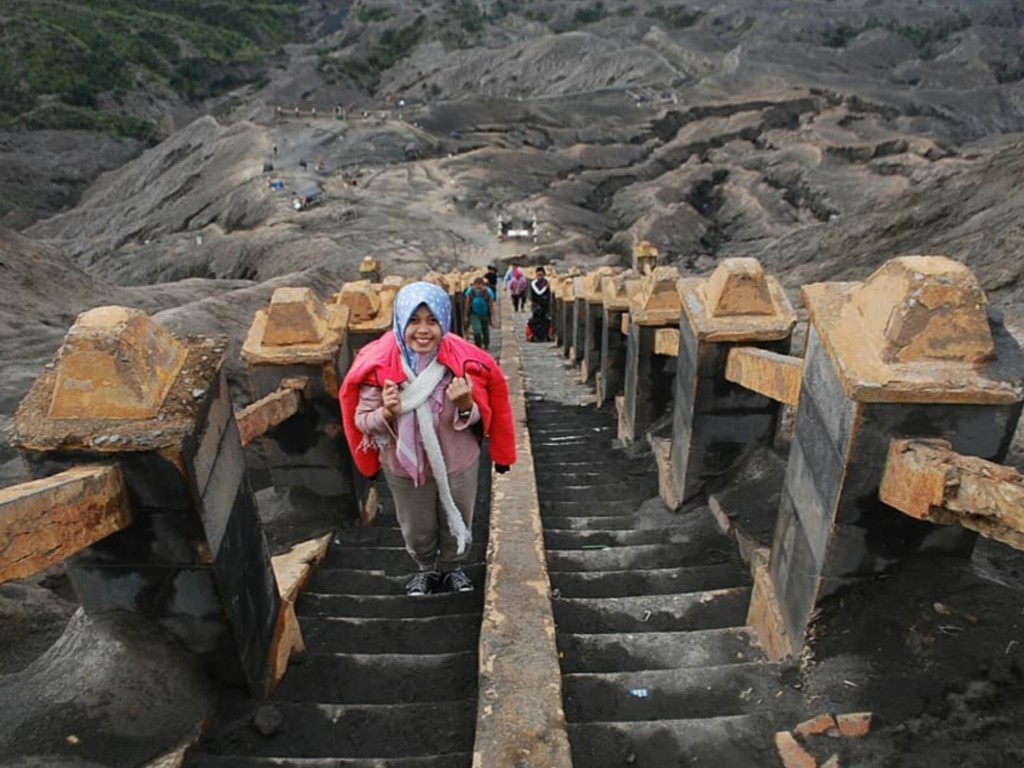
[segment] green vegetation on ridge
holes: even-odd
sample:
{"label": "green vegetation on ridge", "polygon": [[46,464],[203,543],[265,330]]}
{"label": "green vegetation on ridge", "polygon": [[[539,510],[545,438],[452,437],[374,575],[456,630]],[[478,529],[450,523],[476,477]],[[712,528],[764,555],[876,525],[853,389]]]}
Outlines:
{"label": "green vegetation on ridge", "polygon": [[213,0],[30,0],[0,0],[0,121],[35,127],[89,127],[144,136],[149,129],[144,120],[110,114],[128,92],[163,87],[191,101],[207,97],[259,78],[265,54],[296,37],[301,0]]}

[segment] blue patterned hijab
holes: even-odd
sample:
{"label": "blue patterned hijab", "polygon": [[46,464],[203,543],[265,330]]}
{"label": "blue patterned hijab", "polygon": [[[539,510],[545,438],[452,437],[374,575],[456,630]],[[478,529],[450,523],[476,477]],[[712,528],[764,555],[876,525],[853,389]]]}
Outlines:
{"label": "blue patterned hijab", "polygon": [[451,328],[451,301],[446,291],[438,285],[427,282],[417,282],[406,285],[399,290],[395,298],[394,308],[393,331],[403,355],[413,370],[417,371],[421,369],[419,355],[408,348],[404,338],[404,331],[413,315],[420,306],[425,304],[440,324],[443,337]]}

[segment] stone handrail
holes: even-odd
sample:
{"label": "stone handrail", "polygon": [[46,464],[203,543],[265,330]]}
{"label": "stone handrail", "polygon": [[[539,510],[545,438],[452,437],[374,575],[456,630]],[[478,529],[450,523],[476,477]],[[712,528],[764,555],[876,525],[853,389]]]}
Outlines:
{"label": "stone handrail", "polygon": [[15,579],[25,578],[53,565],[131,524],[131,514],[127,503],[125,486],[121,471],[116,465],[92,465],[75,467],[43,479],[31,481],[0,490],[0,583]]}
{"label": "stone handrail", "polygon": [[1024,550],[1024,476],[1014,469],[979,458],[955,453],[947,440],[895,440],[891,442],[879,494],[882,501],[910,516],[941,525],[957,524],[1020,550]]}

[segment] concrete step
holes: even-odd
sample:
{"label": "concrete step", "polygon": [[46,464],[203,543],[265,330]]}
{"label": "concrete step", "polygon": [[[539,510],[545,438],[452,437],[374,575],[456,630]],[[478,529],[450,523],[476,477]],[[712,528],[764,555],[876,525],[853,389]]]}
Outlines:
{"label": "concrete step", "polygon": [[667,544],[639,545],[590,550],[555,550],[548,553],[548,568],[550,572],[561,571],[608,571],[651,568],[656,569],[727,563],[733,561],[735,553],[726,537],[708,540],[702,539],[680,540]]}
{"label": "concrete step", "polygon": [[635,529],[625,530],[571,531],[545,529],[544,534],[545,547],[548,551],[611,548],[624,546],[666,543],[674,541],[682,535],[679,528],[651,528]]}
{"label": "concrete step", "polygon": [[[320,567],[335,568],[339,567],[355,570],[383,570],[387,573],[403,573],[412,571],[416,566],[404,547],[359,547],[331,546],[328,551]],[[485,556],[486,544],[481,542],[475,542],[469,546],[468,562],[482,562]]]}
{"label": "concrete step", "polygon": [[558,634],[557,639],[563,672],[616,672],[712,666],[764,660],[764,653],[754,642],[747,627],[727,627],[683,632],[661,632],[606,634]]}
{"label": "concrete step", "polygon": [[621,515],[587,516],[574,516],[562,515],[555,517],[549,517],[544,520],[544,532],[632,530],[638,522],[634,513]]}
{"label": "concrete step", "polygon": [[481,613],[483,603],[483,584],[476,584],[473,592],[456,593],[444,592],[415,597],[404,595],[350,595],[308,592],[302,593],[296,603],[296,611],[299,616],[333,616],[383,618],[417,618],[458,614]]}
{"label": "concrete step", "polygon": [[649,632],[672,632],[741,626],[745,624],[751,589],[746,586],[727,589],[672,595],[661,595],[613,598],[560,598],[552,601],[557,631],[570,634]]}
{"label": "concrete step", "polygon": [[621,515],[634,512],[651,496],[644,494],[637,494],[635,498],[615,501],[546,501],[544,492],[542,489],[539,503],[540,511],[544,524],[547,525],[549,517],[555,517],[566,515],[575,517],[581,516]]}
{"label": "concrete step", "polygon": [[781,667],[773,664],[747,662],[714,667],[691,667],[674,669],[603,673],[566,673],[562,679],[565,714],[569,722],[592,722],[695,719],[756,713],[768,706],[796,707],[796,692],[780,680]]}
{"label": "concrete step", "polygon": [[300,617],[299,622],[307,649],[310,653],[358,653],[372,650],[378,653],[401,654],[438,654],[457,653],[475,649],[481,621],[479,614],[456,615],[425,618],[342,618]]}
{"label": "concrete step", "polygon": [[[664,768],[670,766],[708,766],[712,768],[773,768],[780,764],[772,742],[777,722],[768,715],[740,715],[694,720],[664,720],[653,722],[598,723],[569,725],[569,733],[574,765],[590,768]],[[785,720],[778,719],[779,728]]]}
{"label": "concrete step", "polygon": [[617,484],[627,482],[653,483],[657,486],[657,473],[645,464],[631,462],[608,467],[607,462],[597,466],[587,465],[571,468],[560,465],[536,467],[535,472],[539,484],[543,486],[549,481],[560,482],[569,477],[578,483],[596,486]]}
{"label": "concrete step", "polygon": [[251,726],[251,712],[245,712],[237,722],[215,723],[213,736],[203,744],[205,752],[258,757],[388,758],[434,756],[465,753],[472,750],[477,705],[476,697],[464,701],[376,705],[347,705],[308,703],[277,703],[273,705],[283,718],[280,731],[268,739]]}
{"label": "concrete step", "polygon": [[471,768],[473,757],[471,752],[425,757],[344,759],[334,758],[273,757],[229,756],[202,754],[190,757],[186,765],[190,768]]}
{"label": "concrete step", "polygon": [[340,529],[335,532],[333,543],[336,545],[350,547],[356,546],[379,547],[401,547],[405,545],[400,528],[396,525],[387,525],[377,524],[375,525]]}
{"label": "concrete step", "polygon": [[360,704],[415,703],[429,701],[455,701],[469,699],[477,694],[477,655],[475,650],[460,653],[427,655],[415,654],[306,654],[299,663],[293,662],[274,694],[274,700],[283,702],[314,701],[319,703]]}
{"label": "concrete step", "polygon": [[[344,568],[319,567],[313,571],[307,590],[313,592],[324,594],[365,595],[404,595],[406,582],[412,574],[411,560],[409,567],[404,573],[388,573],[381,569],[369,570],[356,570]],[[483,563],[468,564],[464,569],[475,585],[482,586],[485,573]]]}
{"label": "concrete step", "polygon": [[[645,499],[657,495],[657,479],[655,475],[645,479],[621,477],[616,481],[593,484],[582,482],[570,474],[565,474],[557,484],[552,480],[544,487],[543,494],[545,504],[561,502],[583,502],[596,501],[609,502],[627,500]],[[610,478],[615,476],[609,473]]]}
{"label": "concrete step", "polygon": [[617,427],[614,421],[599,415],[595,417],[575,417],[571,423],[559,421],[546,423],[542,421],[536,424],[531,424],[530,429],[531,440],[538,442],[550,437],[577,435],[587,435],[594,439],[607,438],[614,439]]}
{"label": "concrete step", "polygon": [[613,571],[586,572],[580,571],[550,571],[549,575],[553,596],[565,598],[604,598],[697,592],[750,585],[751,579],[740,558],[736,555],[732,561],[720,564],[671,568]]}

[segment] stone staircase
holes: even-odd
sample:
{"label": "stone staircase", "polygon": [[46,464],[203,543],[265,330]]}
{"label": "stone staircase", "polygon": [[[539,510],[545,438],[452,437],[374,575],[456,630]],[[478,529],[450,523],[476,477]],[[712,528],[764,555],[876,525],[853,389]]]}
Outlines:
{"label": "stone staircase", "polygon": [[307,648],[306,653],[293,661],[280,685],[267,702],[224,698],[207,735],[186,760],[190,768],[233,768],[269,766],[309,768],[470,768],[477,712],[478,639],[482,610],[489,493],[489,465],[482,461],[480,489],[473,527],[474,541],[467,571],[477,588],[472,592],[406,597],[405,583],[412,571],[386,486],[379,484],[383,507],[374,527],[341,529],[295,606]]}
{"label": "stone staircase", "polygon": [[786,681],[793,669],[766,662],[745,624],[752,580],[733,540],[721,533],[706,507],[680,515],[670,512],[657,497],[657,477],[651,455],[617,445],[615,413],[587,403],[586,389],[571,378],[574,374],[548,345],[524,345],[529,421],[562,671],[563,700],[575,765],[596,768],[687,766],[763,767],[779,765],[772,737],[799,709],[799,696]]}

